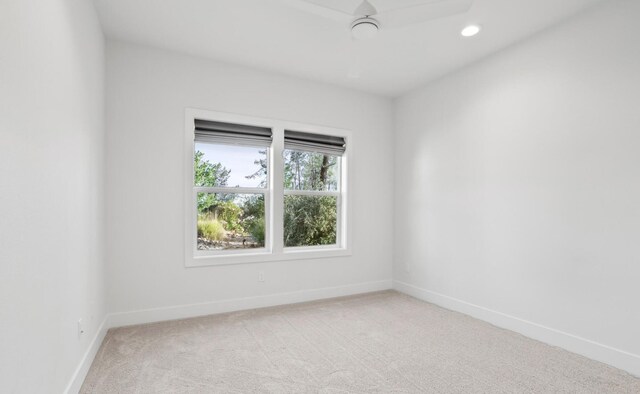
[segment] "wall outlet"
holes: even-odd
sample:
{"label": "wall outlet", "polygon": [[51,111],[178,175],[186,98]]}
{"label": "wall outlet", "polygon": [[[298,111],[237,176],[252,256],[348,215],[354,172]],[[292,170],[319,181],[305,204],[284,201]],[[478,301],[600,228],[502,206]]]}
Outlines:
{"label": "wall outlet", "polygon": [[82,319],[79,319],[77,323],[78,337],[81,337],[84,333],[84,324]]}
{"label": "wall outlet", "polygon": [[264,273],[263,271],[259,271],[258,276],[258,281],[260,282],[264,282],[265,280]]}

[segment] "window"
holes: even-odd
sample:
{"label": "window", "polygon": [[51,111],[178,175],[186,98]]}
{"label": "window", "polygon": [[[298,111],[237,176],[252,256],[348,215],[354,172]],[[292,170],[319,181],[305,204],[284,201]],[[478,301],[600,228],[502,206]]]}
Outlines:
{"label": "window", "polygon": [[340,167],[341,157],[344,152],[345,140],[341,137],[327,136],[286,130],[284,134],[284,226],[284,247],[337,245],[339,239],[340,221],[340,188],[341,184]]}
{"label": "window", "polygon": [[193,184],[196,212],[196,250],[200,252],[233,251],[248,249],[264,249],[266,244],[266,228],[265,205],[268,199],[268,154],[272,138],[271,129],[252,126],[248,126],[201,120],[197,119],[194,123]]}
{"label": "window", "polygon": [[197,110],[187,110],[186,122],[187,176],[185,249],[187,266],[212,265],[350,255],[348,231],[347,191],[347,160],[351,133],[341,130]]}

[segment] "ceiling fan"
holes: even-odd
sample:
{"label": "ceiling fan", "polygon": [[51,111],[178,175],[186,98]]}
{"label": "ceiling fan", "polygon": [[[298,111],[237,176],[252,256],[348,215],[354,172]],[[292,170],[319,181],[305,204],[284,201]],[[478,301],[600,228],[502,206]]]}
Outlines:
{"label": "ceiling fan", "polygon": [[[287,2],[302,10],[340,22],[350,27],[354,39],[369,39],[375,37],[380,29],[401,27],[468,12],[474,0],[417,0],[400,2],[396,0],[386,3],[394,3],[395,7],[383,9],[381,4],[380,11],[368,0],[312,0],[288,0]],[[370,0],[376,3],[380,1]]]}

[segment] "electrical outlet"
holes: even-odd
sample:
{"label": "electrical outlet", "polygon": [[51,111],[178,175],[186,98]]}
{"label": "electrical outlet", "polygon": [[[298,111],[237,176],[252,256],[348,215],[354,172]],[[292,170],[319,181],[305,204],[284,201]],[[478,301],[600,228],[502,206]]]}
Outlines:
{"label": "electrical outlet", "polygon": [[79,319],[77,323],[78,337],[81,337],[84,333],[84,324],[82,319]]}
{"label": "electrical outlet", "polygon": [[265,280],[264,273],[263,271],[259,271],[258,276],[258,281],[260,282],[264,282]]}

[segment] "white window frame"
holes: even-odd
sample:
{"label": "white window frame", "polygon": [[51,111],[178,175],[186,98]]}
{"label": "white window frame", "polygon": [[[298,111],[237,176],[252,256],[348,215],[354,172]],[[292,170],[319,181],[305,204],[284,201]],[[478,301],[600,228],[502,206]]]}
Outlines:
{"label": "white window frame", "polygon": [[[350,171],[353,147],[353,137],[351,132],[347,130],[287,121],[191,108],[186,108],[185,113],[185,196],[184,200],[185,224],[185,267],[196,267],[241,264],[293,260],[332,258],[351,256],[351,180]],[[193,164],[195,151],[194,132],[194,119],[206,120],[272,128],[273,142],[267,150],[268,170],[268,189],[255,188],[194,187],[194,173]],[[195,200],[198,191],[205,191],[244,194],[265,193],[265,218],[266,222],[265,247],[258,249],[246,249],[210,252],[197,251],[196,225],[197,221],[197,208]],[[341,158],[339,192],[328,192],[284,191],[284,129],[289,130],[343,137],[346,143],[346,150]],[[290,247],[284,248],[284,194],[334,195],[338,197],[336,245]]]}

